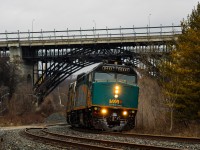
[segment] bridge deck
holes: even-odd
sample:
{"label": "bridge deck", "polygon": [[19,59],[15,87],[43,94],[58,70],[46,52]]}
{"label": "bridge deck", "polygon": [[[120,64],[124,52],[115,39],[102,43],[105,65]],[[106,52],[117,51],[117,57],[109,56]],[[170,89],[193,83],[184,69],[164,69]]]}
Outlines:
{"label": "bridge deck", "polygon": [[0,47],[21,46],[41,46],[62,45],[81,45],[86,44],[84,45],[90,44],[123,43],[140,43],[153,42],[172,41],[172,39],[177,36],[175,35],[181,34],[180,26],[163,26],[159,27],[151,27],[129,28],[100,29],[82,30],[77,30],[55,31],[51,31],[29,32],[10,32],[0,33]]}
{"label": "bridge deck", "polygon": [[108,43],[112,44],[117,43],[127,43],[125,44],[132,43],[138,43],[157,42],[163,42],[172,41],[172,39],[176,36],[172,35],[165,35],[163,36],[152,36],[146,37],[148,36],[132,37],[121,37],[103,38],[94,38],[76,39],[71,39],[45,40],[24,41],[16,41],[0,42],[0,46],[6,47],[6,46],[10,47],[11,46],[40,46],[65,45],[74,45],[93,44],[104,44]]}

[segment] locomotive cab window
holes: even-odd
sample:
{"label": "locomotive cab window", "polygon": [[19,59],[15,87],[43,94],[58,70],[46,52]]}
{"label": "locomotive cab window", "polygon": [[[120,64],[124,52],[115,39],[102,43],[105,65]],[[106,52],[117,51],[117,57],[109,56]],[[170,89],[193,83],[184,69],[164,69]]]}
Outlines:
{"label": "locomotive cab window", "polygon": [[77,84],[80,84],[81,82],[85,82],[86,78],[86,77],[85,73],[82,73],[78,75],[77,78]]}
{"label": "locomotive cab window", "polygon": [[110,73],[96,72],[94,77],[94,81],[97,82],[120,82],[128,84],[136,84],[136,76],[134,75],[130,75],[132,74],[128,75],[124,74]]}
{"label": "locomotive cab window", "polygon": [[136,76],[134,75],[129,75],[121,74],[117,74],[117,81],[120,82],[126,83],[129,84],[136,84]]}
{"label": "locomotive cab window", "polygon": [[109,73],[97,72],[96,71],[94,80],[97,82],[102,82],[109,81],[111,82],[114,81],[112,82],[116,81],[115,76],[115,74],[113,73]]}

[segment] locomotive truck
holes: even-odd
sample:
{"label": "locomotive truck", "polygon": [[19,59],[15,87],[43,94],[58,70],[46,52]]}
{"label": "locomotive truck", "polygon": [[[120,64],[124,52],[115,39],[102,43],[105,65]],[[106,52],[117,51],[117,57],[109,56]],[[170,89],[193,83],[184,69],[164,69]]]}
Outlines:
{"label": "locomotive truck", "polygon": [[100,64],[91,71],[87,73],[82,73],[78,75],[76,81],[72,82],[69,87],[67,105],[67,118],[67,122],[71,125],[75,127],[80,127],[98,129],[108,131],[116,131],[129,130],[134,128],[135,124],[135,119],[137,111],[138,105],[138,99],[139,89],[137,85],[137,74],[135,70],[131,66],[111,64]]}

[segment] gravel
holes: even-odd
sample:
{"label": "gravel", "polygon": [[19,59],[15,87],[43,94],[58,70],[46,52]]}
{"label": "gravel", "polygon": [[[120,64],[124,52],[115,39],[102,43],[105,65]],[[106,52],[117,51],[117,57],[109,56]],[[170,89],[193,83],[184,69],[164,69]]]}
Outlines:
{"label": "gravel", "polygon": [[[130,142],[138,144],[143,144],[161,146],[167,146],[173,148],[185,149],[194,150],[199,150],[200,148],[200,144],[194,144],[179,142],[180,143],[174,142],[164,141],[160,141],[145,139],[135,138],[123,137],[104,135],[91,133],[76,131],[71,129],[69,125],[64,125],[66,126],[61,125],[63,126],[51,126],[47,129],[53,132],[63,134],[75,136],[88,138],[95,139],[111,140],[116,141],[126,142]],[[23,136],[21,136],[21,131],[23,131],[27,126],[25,127],[20,127],[4,128],[0,128],[0,132],[3,133],[3,140],[0,144],[0,150],[36,150],[34,149],[43,150],[60,150],[64,148],[60,148],[49,145],[45,145],[45,144],[34,141]],[[80,148],[68,147],[67,150],[74,149],[72,150],[78,149],[82,149]]]}
{"label": "gravel", "polygon": [[60,114],[61,113],[54,113],[52,114],[46,118],[44,122],[47,123],[62,123],[60,122],[66,123],[66,117],[65,116]]}
{"label": "gravel", "polygon": [[3,137],[5,134],[6,133],[2,130],[1,129],[0,127],[0,143],[3,142]]}
{"label": "gravel", "polygon": [[[39,127],[35,125],[33,126],[27,126],[9,127],[0,127],[0,138],[2,141],[0,140],[0,150],[33,150],[37,149],[42,150],[59,150],[64,148],[57,148],[53,146],[40,143],[34,141],[30,139],[28,139],[23,136],[21,136],[22,131],[26,128],[29,127]],[[64,116],[58,113],[54,113],[45,119],[45,124],[62,123],[66,123],[66,120]],[[72,149],[74,150],[74,148],[70,147],[65,149]],[[40,127],[42,126],[41,124]]]}
{"label": "gravel", "polygon": [[[20,129],[13,127],[8,129],[6,128],[2,128],[2,129],[5,133],[3,137],[3,141],[1,142],[0,143],[0,150],[37,150],[62,150],[65,148],[60,148],[49,145],[48,145],[34,141],[23,136],[21,136],[21,132],[25,129],[25,127],[21,127]],[[70,147],[64,149],[68,150],[74,150],[74,148],[69,146]]]}
{"label": "gravel", "polygon": [[162,146],[167,147],[181,149],[198,150],[200,149],[200,142],[199,144],[182,142],[176,142],[160,140],[161,141],[145,139],[137,138],[123,137],[113,136],[105,135],[90,133],[76,131],[69,128],[69,126],[64,126],[62,127],[53,127],[49,128],[50,131],[62,134],[75,136],[88,138],[95,139],[110,140],[115,141],[128,142],[138,144],[143,144],[157,146],[164,147]]}

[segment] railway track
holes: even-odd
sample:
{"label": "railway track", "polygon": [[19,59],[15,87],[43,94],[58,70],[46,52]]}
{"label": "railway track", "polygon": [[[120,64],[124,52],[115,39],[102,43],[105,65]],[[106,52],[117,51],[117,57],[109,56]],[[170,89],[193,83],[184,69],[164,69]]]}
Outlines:
{"label": "railway track", "polygon": [[45,142],[45,143],[53,145],[57,147],[59,146],[62,147],[67,147],[66,145],[70,146],[79,147],[87,149],[97,149],[108,150],[125,149],[136,148],[140,149],[166,150],[177,150],[179,149],[171,148],[146,145],[141,145],[132,143],[120,142],[107,140],[103,140],[87,138],[80,137],[76,136],[72,136],[55,133],[48,131],[47,128],[28,128],[25,130],[25,134],[31,138],[39,140],[39,142]]}
{"label": "railway track", "polygon": [[[66,148],[69,146],[80,147],[87,149],[95,149],[99,150],[97,149],[108,150],[116,150],[118,149],[101,146],[88,144],[81,143],[70,141],[59,139],[58,140],[58,136],[51,137],[47,136],[47,135],[44,131],[45,128],[26,128],[25,130],[25,134],[30,137],[34,139],[34,140],[37,139],[37,141],[42,142],[46,144],[49,144],[57,147]],[[31,130],[39,130],[36,132],[31,132]],[[41,133],[42,132],[44,133]]]}
{"label": "railway track", "polygon": [[149,139],[153,140],[151,139],[158,140],[164,140],[176,142],[181,142],[196,143],[200,144],[200,138],[188,137],[184,137],[170,136],[156,135],[144,134],[140,134],[126,133],[110,132],[103,132],[102,134],[106,135],[117,136],[125,137],[140,138]]}
{"label": "railway track", "polygon": [[175,142],[182,142],[195,143],[200,144],[200,138],[190,137],[186,137],[170,136],[158,135],[142,134],[131,133],[119,132],[107,132],[94,130],[82,129],[78,128],[74,128],[72,129],[79,132],[92,133],[104,135],[116,136],[120,137],[137,138],[146,139],[155,140],[159,140],[159,141],[163,140],[163,141],[165,140]]}

